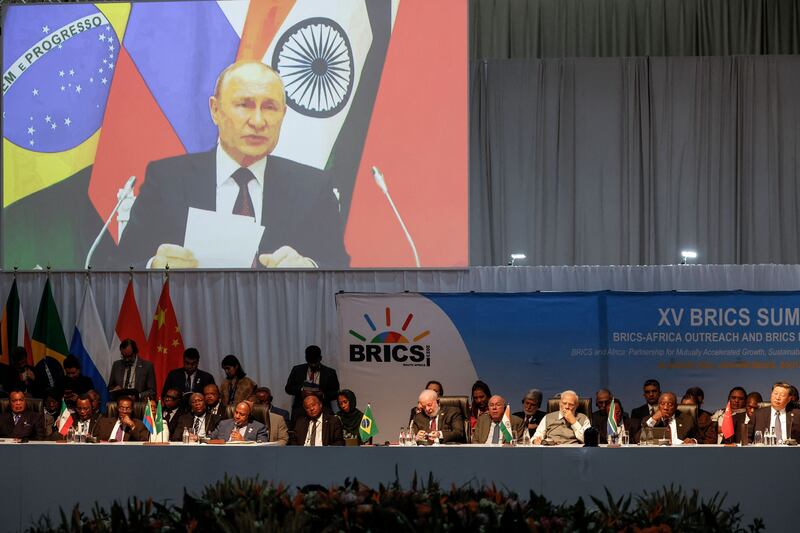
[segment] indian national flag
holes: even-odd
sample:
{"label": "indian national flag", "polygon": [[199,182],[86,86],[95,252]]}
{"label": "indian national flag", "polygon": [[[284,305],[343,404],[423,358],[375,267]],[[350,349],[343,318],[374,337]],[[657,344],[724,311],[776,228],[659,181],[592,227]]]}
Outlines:
{"label": "indian national flag", "polygon": [[370,403],[368,404],[359,427],[359,433],[362,441],[366,442],[371,438],[377,435],[379,430],[373,416]]}
{"label": "indian national flag", "polygon": [[617,416],[617,407],[615,402],[612,397],[611,401],[607,423],[607,431],[608,435],[616,435],[619,433],[620,429],[616,420]]}
{"label": "indian national flag", "polygon": [[503,436],[503,440],[509,443],[513,441],[514,437],[510,419],[510,408],[507,404],[503,415],[500,427],[500,430]]}
{"label": "indian national flag", "polygon": [[73,420],[71,412],[68,410],[64,400],[62,399],[60,414],[58,421],[58,431],[60,435],[65,436],[67,435],[69,429],[73,426],[74,420]]}

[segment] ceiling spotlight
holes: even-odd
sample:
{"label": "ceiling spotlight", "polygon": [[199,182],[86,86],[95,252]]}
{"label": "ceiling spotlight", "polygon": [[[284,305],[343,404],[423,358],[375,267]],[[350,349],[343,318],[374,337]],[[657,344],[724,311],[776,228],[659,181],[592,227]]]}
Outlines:
{"label": "ceiling spotlight", "polygon": [[510,256],[510,260],[508,263],[509,266],[515,266],[515,261],[517,260],[521,260],[526,259],[526,254],[522,253],[511,253]]}
{"label": "ceiling spotlight", "polygon": [[696,259],[698,255],[696,251],[688,250],[684,250],[682,251],[681,252],[681,259],[680,264],[685,265],[683,264],[687,264],[687,260],[690,259]]}

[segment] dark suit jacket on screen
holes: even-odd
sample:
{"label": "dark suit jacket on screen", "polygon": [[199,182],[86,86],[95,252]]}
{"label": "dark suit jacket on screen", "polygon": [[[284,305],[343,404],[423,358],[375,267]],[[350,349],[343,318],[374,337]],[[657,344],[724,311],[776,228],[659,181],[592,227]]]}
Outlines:
{"label": "dark suit jacket on screen", "polygon": [[[440,440],[443,443],[451,442],[458,443],[466,443],[466,438],[464,424],[464,419],[459,409],[448,406],[442,406],[437,416],[437,430],[442,432],[442,436]],[[428,431],[430,427],[431,419],[424,411],[415,415],[413,419],[413,430],[415,433],[421,430]]]}
{"label": "dark suit jacket on screen", "polygon": [[[336,416],[323,412],[320,416],[322,423],[321,427],[322,435],[322,446],[344,446],[345,444],[342,425],[340,420]],[[295,434],[293,445],[303,446],[305,442],[311,422],[306,416],[301,416],[296,421],[294,430]]]}
{"label": "dark suit jacket on screen", "polygon": [[42,414],[27,410],[21,413],[21,417],[16,425],[13,423],[13,414],[10,410],[0,416],[0,437],[35,440],[41,440],[45,439],[44,419]]}
{"label": "dark suit jacket on screen", "polygon": [[[284,244],[291,246],[302,255],[313,259],[322,267],[349,267],[349,257],[345,251],[343,239],[344,228],[339,212],[339,205],[323,172],[274,156],[268,156],[264,179],[261,224],[265,228],[258,253],[271,253]],[[130,219],[125,229],[118,250],[106,245],[105,253],[109,266],[119,268],[131,265],[144,265],[155,253],[158,246],[163,243],[184,244],[188,207],[214,211],[216,207],[216,147],[206,152],[183,155],[152,162],[147,167],[145,181],[133,206]]]}

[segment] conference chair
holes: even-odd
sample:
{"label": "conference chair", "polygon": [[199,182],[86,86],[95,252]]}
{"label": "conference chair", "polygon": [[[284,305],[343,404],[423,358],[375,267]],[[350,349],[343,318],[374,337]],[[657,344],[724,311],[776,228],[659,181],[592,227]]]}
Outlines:
{"label": "conference chair", "polygon": [[464,419],[465,428],[464,429],[467,443],[471,443],[471,430],[469,406],[469,396],[443,396],[439,398],[440,406],[456,407],[461,413]]}
{"label": "conference chair", "polygon": [[[591,421],[592,415],[591,407],[592,403],[592,398],[579,398],[578,406],[575,412],[585,414]],[[547,405],[547,413],[559,411],[560,407],[560,398],[549,398]]]}
{"label": "conference chair", "polygon": [[[41,413],[43,412],[43,400],[38,398],[26,398],[27,409],[34,412]],[[10,407],[9,398],[0,398],[0,414],[10,411]]]}
{"label": "conference chair", "polygon": [[[144,416],[146,402],[137,402],[139,401],[133,403],[133,406],[131,416],[132,418],[142,420]],[[106,412],[105,416],[109,418],[116,418],[118,415],[117,401],[108,401],[106,404]],[[156,413],[153,413],[154,418]]]}

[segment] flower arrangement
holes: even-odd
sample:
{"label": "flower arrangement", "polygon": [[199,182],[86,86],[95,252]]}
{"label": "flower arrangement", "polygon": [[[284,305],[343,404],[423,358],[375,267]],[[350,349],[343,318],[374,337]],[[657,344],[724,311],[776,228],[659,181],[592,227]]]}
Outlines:
{"label": "flower arrangement", "polygon": [[725,507],[724,496],[716,495],[704,501],[695,490],[690,493],[672,486],[640,495],[615,498],[606,490],[605,500],[593,497],[589,506],[580,498],[573,504],[554,505],[543,496],[531,492],[526,499],[492,486],[443,488],[431,477],[423,484],[415,476],[409,488],[405,490],[398,481],[372,489],[354,479],[332,488],[310,485],[294,490],[257,479],[226,478],[205,488],[200,495],[183,494],[182,506],[132,499],[125,504],[114,502],[108,511],[95,504],[90,513],[84,514],[77,505],[68,515],[62,509],[58,525],[45,515],[30,532],[137,532],[144,531],[237,532],[273,531],[280,532],[436,532],[562,532],[571,531],[665,533],[674,531],[689,532],[757,532],[765,528],[760,518],[744,525],[738,505]]}

